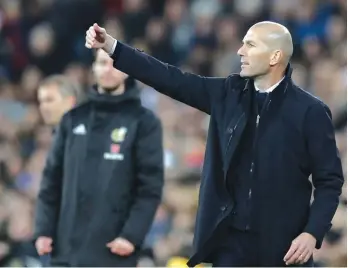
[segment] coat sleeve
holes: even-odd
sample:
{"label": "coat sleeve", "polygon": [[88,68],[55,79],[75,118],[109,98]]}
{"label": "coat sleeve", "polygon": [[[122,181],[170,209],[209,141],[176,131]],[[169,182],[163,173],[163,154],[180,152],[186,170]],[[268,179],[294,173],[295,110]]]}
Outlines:
{"label": "coat sleeve", "polygon": [[114,63],[114,67],[119,70],[152,87],[156,90],[170,97],[202,111],[206,113],[210,114],[212,101],[222,95],[226,78],[209,78],[181,71],[180,69],[168,64],[162,62],[149,55],[120,42],[118,40],[117,43],[116,48],[112,56]]}
{"label": "coat sleeve", "polygon": [[312,176],[312,180],[314,187],[314,199],[310,209],[310,213],[308,221],[304,231],[313,235],[317,239],[316,248],[320,248],[325,235],[331,227],[331,222],[339,203],[339,197],[341,193],[344,180],[341,162],[336,144],[330,109],[321,103],[319,103],[312,106],[307,113],[305,124],[305,130],[310,162]]}
{"label": "coat sleeve", "polygon": [[138,131],[138,137],[136,143],[136,157],[135,161],[136,179],[135,200],[131,208],[129,216],[119,236],[125,238],[138,247],[142,244],[144,239],[152,224],[157,209],[161,201],[164,180],[162,136],[162,128],[159,120],[152,113],[151,115],[143,116]]}
{"label": "coat sleeve", "polygon": [[56,230],[56,226],[58,219],[61,197],[63,172],[64,152],[66,136],[65,122],[64,118],[58,128],[54,136],[53,144],[49,151],[45,166],[42,175],[42,179],[36,205],[35,222],[35,227],[34,240],[40,236],[54,237]]}

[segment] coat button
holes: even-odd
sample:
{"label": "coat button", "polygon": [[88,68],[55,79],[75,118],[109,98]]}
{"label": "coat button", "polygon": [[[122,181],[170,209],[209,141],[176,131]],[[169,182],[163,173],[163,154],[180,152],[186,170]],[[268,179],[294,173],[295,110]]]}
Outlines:
{"label": "coat button", "polygon": [[250,230],[250,226],[248,224],[245,229],[246,230]]}
{"label": "coat button", "polygon": [[226,211],[227,207],[228,206],[221,206],[220,210],[223,212],[224,211]]}
{"label": "coat button", "polygon": [[250,169],[250,173],[252,173],[254,169],[254,162],[252,162],[251,165]]}
{"label": "coat button", "polygon": [[232,128],[228,128],[227,131],[227,133],[232,134],[233,133],[233,129]]}

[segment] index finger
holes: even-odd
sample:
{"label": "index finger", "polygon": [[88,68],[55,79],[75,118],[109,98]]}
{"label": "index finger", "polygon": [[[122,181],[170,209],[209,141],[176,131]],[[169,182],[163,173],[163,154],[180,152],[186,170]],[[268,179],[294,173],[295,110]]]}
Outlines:
{"label": "index finger", "polygon": [[92,37],[96,37],[96,32],[94,28],[95,27],[90,27],[88,31],[86,32],[89,33]]}
{"label": "index finger", "polygon": [[283,260],[285,261],[285,262],[289,260],[296,251],[298,249],[299,245],[296,243],[292,243],[290,248],[288,252],[286,254]]}

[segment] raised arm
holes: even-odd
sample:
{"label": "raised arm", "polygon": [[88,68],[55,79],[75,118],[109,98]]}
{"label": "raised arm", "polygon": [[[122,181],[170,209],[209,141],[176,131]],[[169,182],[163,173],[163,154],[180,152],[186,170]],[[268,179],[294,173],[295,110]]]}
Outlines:
{"label": "raised arm", "polygon": [[225,78],[210,78],[184,72],[178,68],[162,62],[145,53],[124,44],[116,40],[106,33],[105,29],[100,27],[96,23],[88,29],[86,36],[86,48],[102,48],[113,58],[115,68],[154,88],[156,90],[168,96],[191,106],[209,114],[210,114],[212,101],[222,95],[224,87]]}

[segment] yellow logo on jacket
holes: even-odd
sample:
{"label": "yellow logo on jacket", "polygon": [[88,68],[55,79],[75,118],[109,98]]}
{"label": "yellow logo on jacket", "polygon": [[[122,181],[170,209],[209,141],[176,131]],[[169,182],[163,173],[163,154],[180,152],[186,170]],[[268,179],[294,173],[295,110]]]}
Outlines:
{"label": "yellow logo on jacket", "polygon": [[125,138],[127,132],[127,128],[125,127],[120,127],[122,128],[117,128],[112,131],[111,134],[111,140],[116,143],[123,142]]}

